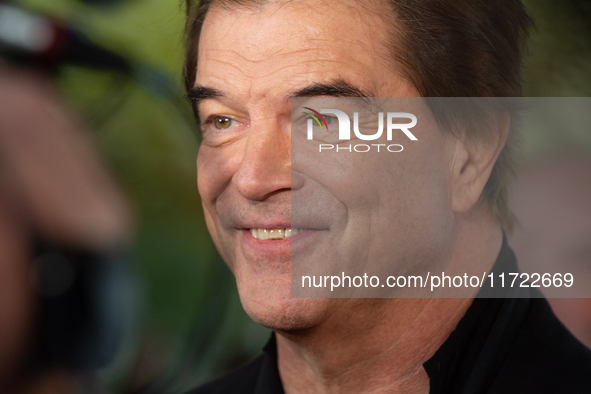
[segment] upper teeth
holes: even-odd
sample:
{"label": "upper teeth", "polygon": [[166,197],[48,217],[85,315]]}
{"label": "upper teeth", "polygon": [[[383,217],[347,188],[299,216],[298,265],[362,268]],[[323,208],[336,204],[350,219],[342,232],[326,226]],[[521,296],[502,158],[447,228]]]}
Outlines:
{"label": "upper teeth", "polygon": [[300,229],[292,228],[271,229],[267,229],[251,228],[250,231],[253,237],[257,239],[266,240],[270,239],[273,240],[280,240],[295,235],[301,231]]}

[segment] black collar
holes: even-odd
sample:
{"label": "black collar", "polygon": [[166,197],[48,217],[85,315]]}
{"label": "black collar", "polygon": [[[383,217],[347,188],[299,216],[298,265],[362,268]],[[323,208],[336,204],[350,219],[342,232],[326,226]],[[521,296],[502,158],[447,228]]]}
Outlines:
{"label": "black collar", "polygon": [[[504,293],[492,293],[490,285],[486,283],[456,328],[431,359],[423,365],[430,379],[430,394],[440,394],[449,393],[468,394],[485,392],[495,379],[505,358],[513,346],[530,302],[530,298],[486,298],[491,297],[513,297],[509,289]],[[274,333],[263,349],[264,353],[256,388],[255,394],[282,394],[283,390],[277,364],[277,351]],[[492,271],[496,275],[501,272],[518,272],[516,259],[504,236],[502,247]],[[527,296],[521,293],[521,297]]]}

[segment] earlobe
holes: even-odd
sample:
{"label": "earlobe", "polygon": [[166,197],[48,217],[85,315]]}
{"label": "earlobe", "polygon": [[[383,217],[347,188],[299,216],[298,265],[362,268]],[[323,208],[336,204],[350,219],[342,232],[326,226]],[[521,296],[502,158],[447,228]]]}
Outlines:
{"label": "earlobe", "polygon": [[485,141],[478,141],[467,136],[462,139],[464,140],[455,139],[454,155],[451,168],[452,174],[452,210],[456,213],[460,213],[468,211],[477,203],[488,180],[498,157],[504,146],[510,126],[510,117],[508,113],[503,113],[501,119],[497,124],[494,136],[489,138]]}

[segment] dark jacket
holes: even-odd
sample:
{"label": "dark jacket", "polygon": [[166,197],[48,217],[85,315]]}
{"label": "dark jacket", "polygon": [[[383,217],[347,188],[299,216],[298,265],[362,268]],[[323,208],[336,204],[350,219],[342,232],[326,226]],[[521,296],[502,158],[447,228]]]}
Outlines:
{"label": "dark jacket", "polygon": [[[430,394],[559,394],[591,394],[591,351],[574,338],[570,333],[556,318],[547,302],[536,289],[519,289],[519,293],[506,293],[520,298],[482,298],[492,294],[483,289],[453,332],[432,358],[423,365],[430,379]],[[193,394],[233,393],[248,394],[281,394],[283,390],[278,372],[275,340],[273,336],[264,349],[264,353],[251,363],[188,393]],[[518,272],[514,254],[504,241],[493,272]]]}

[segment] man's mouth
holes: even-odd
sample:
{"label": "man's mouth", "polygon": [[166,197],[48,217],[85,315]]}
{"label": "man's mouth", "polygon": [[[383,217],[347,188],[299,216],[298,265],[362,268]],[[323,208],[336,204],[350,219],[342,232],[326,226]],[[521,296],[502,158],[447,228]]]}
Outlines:
{"label": "man's mouth", "polygon": [[251,227],[250,231],[252,235],[255,239],[266,240],[281,240],[292,236],[297,234],[303,230],[292,228],[268,229],[252,228]]}

